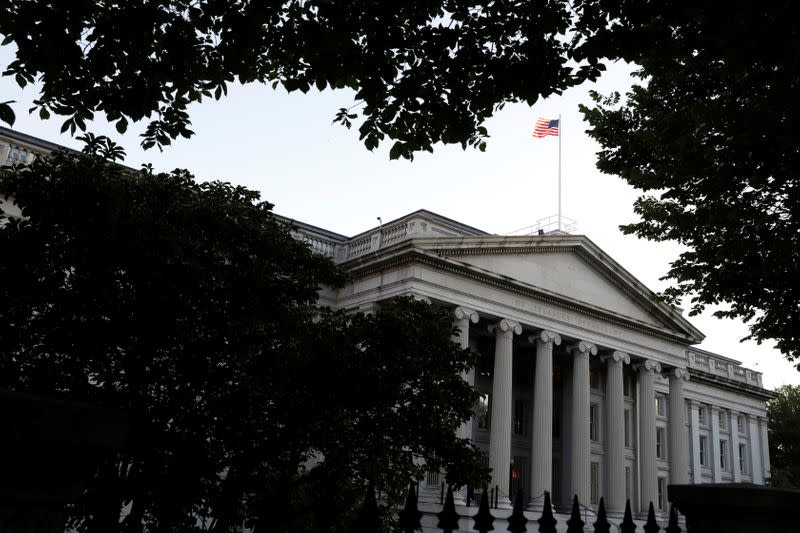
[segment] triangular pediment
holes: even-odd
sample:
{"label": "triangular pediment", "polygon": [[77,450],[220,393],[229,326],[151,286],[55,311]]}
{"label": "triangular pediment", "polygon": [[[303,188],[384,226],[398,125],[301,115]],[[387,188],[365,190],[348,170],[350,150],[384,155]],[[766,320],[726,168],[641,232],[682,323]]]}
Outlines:
{"label": "triangular pediment", "polygon": [[535,253],[504,255],[500,254],[472,255],[462,259],[464,262],[480,268],[592,306],[608,310],[621,315],[658,326],[663,326],[663,322],[657,319],[637,301],[606,277],[602,275],[574,252],[567,250],[560,253],[535,254]]}
{"label": "triangular pediment", "polygon": [[430,246],[422,245],[442,257],[457,261],[467,267],[505,280],[509,283],[516,283],[577,304],[604,311],[620,317],[661,329],[666,329],[685,337],[702,339],[703,335],[674,309],[652,298],[652,292],[587,238],[583,236],[545,236],[521,237],[481,237],[462,239],[458,241],[442,239]]}

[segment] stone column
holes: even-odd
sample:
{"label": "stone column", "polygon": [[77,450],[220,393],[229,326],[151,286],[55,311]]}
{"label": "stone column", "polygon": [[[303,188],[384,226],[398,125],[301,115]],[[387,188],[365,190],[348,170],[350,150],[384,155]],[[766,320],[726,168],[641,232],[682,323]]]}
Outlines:
{"label": "stone column", "polygon": [[607,367],[606,392],[606,443],[605,502],[608,513],[621,513],[625,510],[625,458],[623,365],[630,362],[629,354],[615,350],[612,354],[604,357]]}
{"label": "stone column", "polygon": [[552,447],[553,403],[553,345],[561,345],[561,336],[549,331],[543,331],[537,335],[531,335],[528,341],[536,343],[536,354],[534,384],[533,416],[531,433],[532,437],[530,462],[531,466],[531,481],[529,498],[537,508],[542,507],[543,499],[534,500],[545,491],[552,492]]}
{"label": "stone column", "polygon": [[640,404],[639,408],[640,418],[639,430],[640,444],[639,456],[640,472],[640,512],[646,512],[650,502],[657,503],[656,423],[655,392],[655,374],[661,372],[661,368],[658,362],[650,360],[645,360],[637,365],[639,376]]}
{"label": "stone column", "polygon": [[[479,319],[478,313],[471,309],[464,307],[458,307],[454,310],[455,320],[455,325],[459,330],[459,334],[453,336],[453,341],[459,343],[462,349],[467,349],[469,346],[469,326],[470,322],[477,323]],[[458,434],[459,438],[472,438],[472,418],[460,427]],[[473,368],[461,376],[473,387],[475,384],[475,369]]]}
{"label": "stone column", "polygon": [[[722,482],[721,456],[719,424],[720,412],[717,406],[712,405],[710,408],[711,414],[710,428],[711,432],[710,438],[711,442],[710,450],[711,455],[710,462],[713,468],[713,477],[714,483],[718,483]],[[722,416],[726,416],[726,413],[722,412]],[[731,429],[735,432],[735,427]]]}
{"label": "stone column", "polygon": [[674,368],[669,373],[669,437],[668,435],[670,466],[670,484],[687,484],[689,480],[688,471],[689,467],[688,444],[686,437],[685,405],[684,394],[684,382],[689,380],[689,374],[687,370],[682,368]]}
{"label": "stone column", "polygon": [[589,425],[590,397],[590,369],[589,356],[597,354],[597,348],[595,344],[581,340],[579,343],[570,347],[573,357],[572,392],[572,416],[571,423],[572,443],[570,456],[571,466],[571,494],[576,495],[581,503],[588,504],[590,492],[590,429]]}
{"label": "stone column", "polygon": [[[453,325],[458,328],[459,333],[453,336],[453,341],[459,343],[462,349],[467,349],[469,346],[469,332],[470,322],[477,323],[479,319],[479,314],[475,311],[466,307],[459,306],[454,311],[455,320]],[[460,427],[457,433],[457,437],[472,439],[474,415]],[[466,504],[467,491],[462,488],[453,495],[457,504],[462,505]],[[470,385],[474,387],[475,383],[475,369],[471,368],[468,372],[462,374],[463,379]]]}
{"label": "stone column", "polygon": [[767,419],[759,418],[759,429],[761,434],[760,445],[762,456],[762,465],[764,478],[767,480],[771,478],[771,471],[769,453]]}
{"label": "stone column", "polygon": [[496,334],[491,414],[489,458],[489,465],[492,471],[491,488],[498,486],[501,493],[499,500],[504,506],[510,506],[510,501],[508,497],[510,473],[511,450],[512,410],[512,372],[513,360],[512,351],[514,334],[520,334],[522,329],[519,323],[504,319],[491,328]]}
{"label": "stone column", "polygon": [[732,451],[731,455],[732,461],[732,469],[734,482],[741,482],[741,471],[739,457],[739,441],[738,418],[738,412],[731,410],[730,426],[731,442]]}
{"label": "stone column", "polygon": [[690,400],[691,419],[690,421],[691,427],[692,449],[692,480],[693,484],[698,484],[702,482],[702,467],[700,463],[700,451],[699,418],[699,406],[698,402]]}
{"label": "stone column", "polygon": [[4,143],[0,143],[0,166],[5,165],[10,154],[10,150],[11,148],[9,144]]}
{"label": "stone column", "polygon": [[747,419],[750,448],[752,482],[761,486],[764,482],[761,461],[760,445],[759,441],[760,437],[760,433],[758,429],[758,422],[755,416],[748,414]]}

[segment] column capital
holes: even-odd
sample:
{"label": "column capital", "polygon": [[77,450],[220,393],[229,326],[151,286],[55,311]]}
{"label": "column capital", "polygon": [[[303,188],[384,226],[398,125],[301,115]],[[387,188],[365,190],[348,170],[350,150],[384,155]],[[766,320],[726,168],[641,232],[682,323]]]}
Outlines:
{"label": "column capital", "polygon": [[417,301],[423,302],[428,304],[432,304],[432,301],[426,296],[416,293],[409,293],[408,296]]}
{"label": "column capital", "polygon": [[473,323],[477,323],[479,319],[479,315],[475,310],[461,306],[454,308],[454,314],[457,320],[467,320]]}
{"label": "column capital", "polygon": [[560,345],[562,340],[560,334],[546,330],[543,330],[537,334],[531,335],[528,336],[528,341],[532,343],[537,342],[548,343],[552,342],[556,345]]}
{"label": "column capital", "polygon": [[670,381],[675,380],[681,381],[685,382],[690,381],[690,375],[688,369],[676,367],[671,369],[667,370],[666,375]]}
{"label": "column capital", "polygon": [[630,363],[630,357],[628,353],[616,350],[609,354],[605,354],[601,356],[601,361],[606,362],[610,365],[614,365],[617,363],[623,364],[622,365]]}
{"label": "column capital", "polygon": [[655,360],[645,359],[638,362],[634,365],[635,370],[639,371],[643,373],[651,373],[649,374],[661,373],[661,364]]}
{"label": "column capital", "polygon": [[503,319],[498,322],[489,326],[489,331],[497,334],[510,332],[511,335],[515,334],[519,335],[523,331],[521,326],[518,322],[508,319]]}
{"label": "column capital", "polygon": [[597,355],[598,352],[597,347],[594,343],[587,341],[579,341],[578,343],[570,345],[568,348],[569,351],[573,353],[577,352],[582,354],[584,353],[588,355]]}

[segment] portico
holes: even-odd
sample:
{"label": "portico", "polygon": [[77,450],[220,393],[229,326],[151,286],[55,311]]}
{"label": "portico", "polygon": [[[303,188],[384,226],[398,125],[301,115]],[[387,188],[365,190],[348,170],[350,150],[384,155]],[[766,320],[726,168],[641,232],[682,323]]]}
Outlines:
{"label": "portico", "polygon": [[[692,347],[704,337],[678,310],[652,298],[652,292],[583,235],[552,234],[513,237],[492,235],[423,210],[350,238],[302,225],[296,235],[347,268],[354,280],[342,290],[322,292],[320,301],[341,309],[367,309],[395,296],[414,295],[451,310],[459,333],[453,340],[482,354],[478,366],[465,377],[482,395],[473,418],[459,430],[485,451],[501,506],[510,506],[512,493],[522,490],[531,508],[542,507],[542,493],[549,491],[557,508],[567,509],[574,494],[592,509],[603,496],[610,515],[620,515],[628,498],[635,512],[645,512],[651,500],[658,511],[666,511],[666,483],[700,482],[720,476],[724,480],[764,480],[768,474],[763,401],[766,397],[758,373],[739,367],[738,362],[713,354],[695,356]],[[743,430],[714,428],[713,406]],[[439,477],[429,476],[431,493],[439,495]]]}
{"label": "portico", "polygon": [[[622,513],[627,496],[633,499],[633,494],[626,494],[625,393],[624,378],[641,393],[637,406],[640,450],[635,450],[636,482],[641,499],[633,508],[645,509],[649,502],[657,500],[655,376],[661,370],[660,363],[587,341],[502,319],[483,334],[478,327],[476,345],[487,347],[494,341],[494,356],[477,369],[477,387],[485,395],[471,436],[480,445],[487,445],[493,485],[499,487],[501,505],[510,506],[513,491],[524,490],[531,508],[541,508],[543,491],[551,492],[557,505],[566,507],[574,494],[587,504],[596,504],[599,496],[605,497],[607,509],[612,513]],[[670,441],[682,441],[685,434],[681,419],[671,426]],[[688,457],[675,454],[675,471],[688,472]],[[520,478],[530,480],[524,487],[514,481]],[[533,375],[516,376],[515,372],[529,372]],[[682,376],[686,369],[675,369]],[[494,322],[489,317],[479,321]],[[554,485],[554,478],[564,480]],[[562,380],[564,371],[570,375]]]}

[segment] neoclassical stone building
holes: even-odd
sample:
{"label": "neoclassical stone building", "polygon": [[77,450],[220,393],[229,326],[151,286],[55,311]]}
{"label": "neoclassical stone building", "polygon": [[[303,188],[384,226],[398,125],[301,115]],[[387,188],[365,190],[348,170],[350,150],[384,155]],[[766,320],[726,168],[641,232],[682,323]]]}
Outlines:
{"label": "neoclassical stone building", "polygon": [[[517,236],[493,235],[423,209],[352,237],[281,217],[314,249],[349,270],[353,281],[339,291],[323,290],[319,303],[336,308],[367,311],[395,296],[412,295],[451,309],[460,331],[457,341],[482,353],[479,365],[467,378],[483,394],[474,419],[461,430],[487,453],[494,484],[501,490],[500,505],[508,505],[509,494],[521,490],[528,495],[532,509],[540,505],[543,491],[551,491],[557,509],[567,509],[573,493],[593,507],[602,495],[612,516],[621,512],[628,498],[637,512],[645,511],[649,502],[665,512],[667,483],[763,482],[770,477],[765,402],[773,394],[763,388],[761,373],[742,367],[738,361],[693,347],[704,337],[679,311],[652,299],[648,289],[585,236],[558,233]],[[0,126],[0,165],[31,162],[36,156],[59,146]],[[439,501],[440,477],[432,471],[421,488],[421,497]]]}
{"label": "neoclassical stone building", "polygon": [[[654,300],[649,290],[585,236],[556,233],[519,236],[495,236],[423,209],[358,235],[347,237],[297,221],[285,220],[294,225],[297,237],[349,270],[353,281],[340,291],[324,291],[321,303],[342,309],[367,310],[396,295],[414,295],[450,309],[461,333],[457,341],[482,353],[481,363],[467,378],[483,395],[475,417],[462,431],[487,452],[494,485],[500,486],[500,503],[508,505],[508,493],[523,490],[534,508],[545,490],[551,491],[556,507],[567,508],[574,493],[582,501],[594,506],[602,495],[611,514],[622,512],[627,498],[641,513],[652,500],[657,509],[666,510],[666,485],[676,483],[743,482],[763,484],[769,475],[765,402],[772,394],[763,388],[761,374],[741,366],[739,361],[692,347],[705,337],[678,310]],[[434,471],[424,483],[438,499],[440,480]]]}

